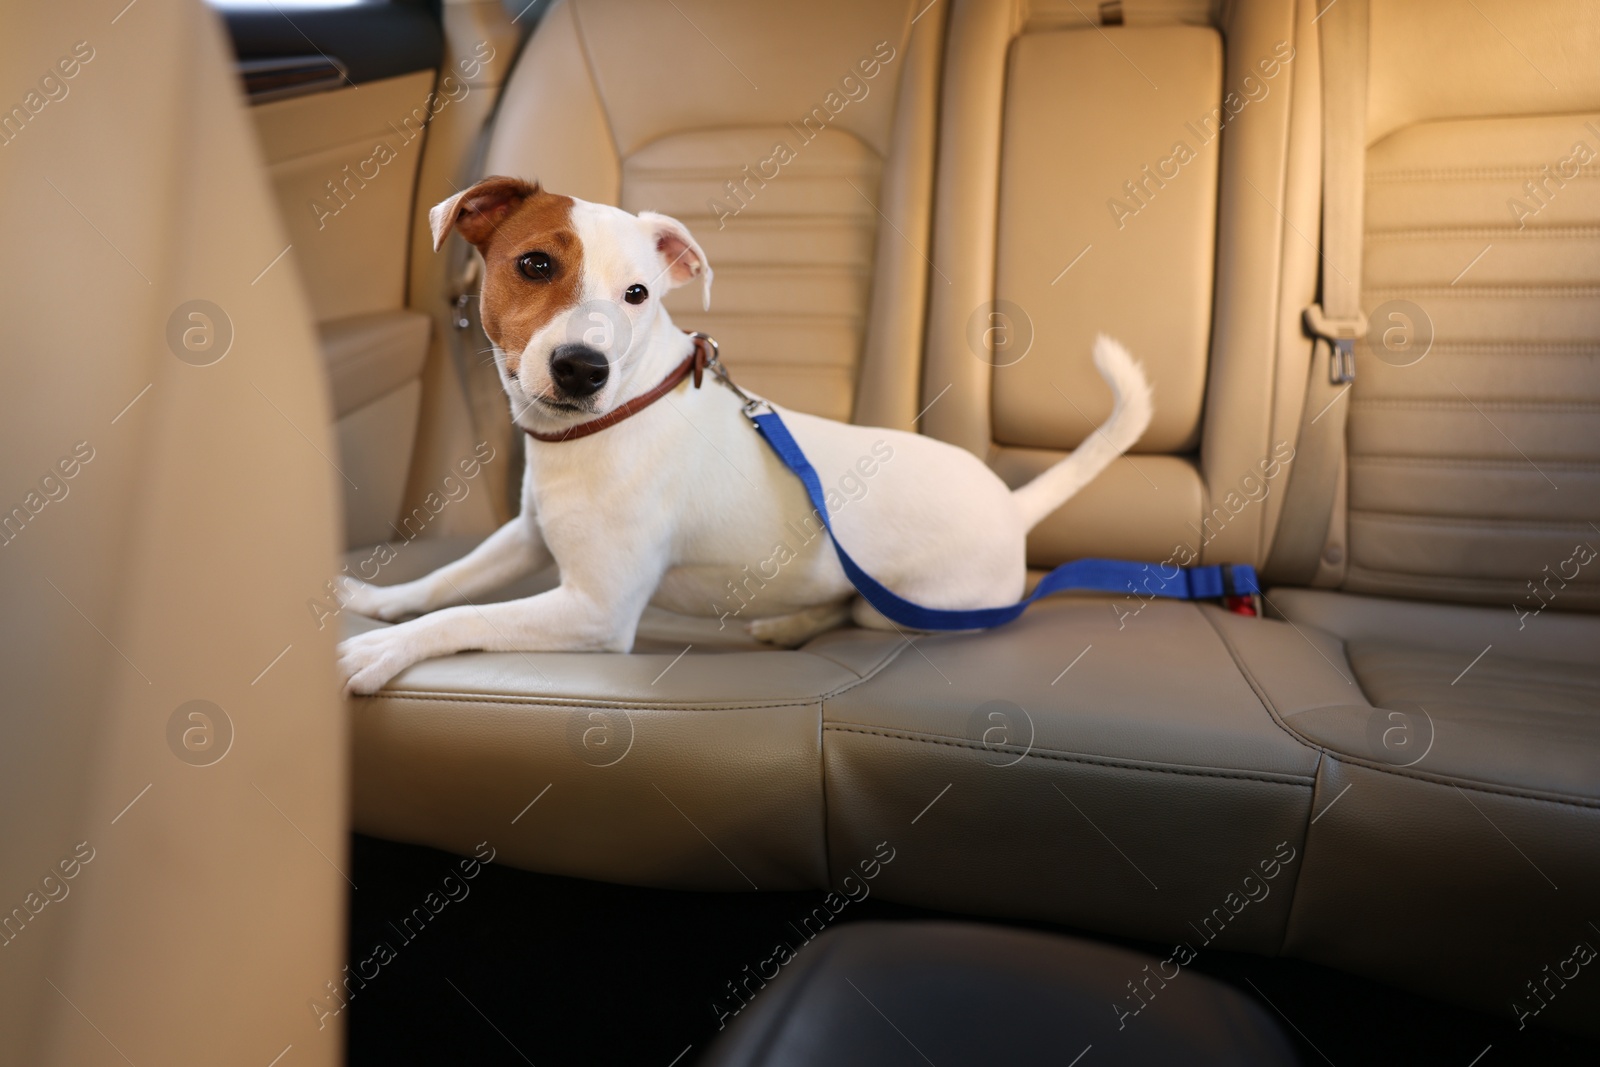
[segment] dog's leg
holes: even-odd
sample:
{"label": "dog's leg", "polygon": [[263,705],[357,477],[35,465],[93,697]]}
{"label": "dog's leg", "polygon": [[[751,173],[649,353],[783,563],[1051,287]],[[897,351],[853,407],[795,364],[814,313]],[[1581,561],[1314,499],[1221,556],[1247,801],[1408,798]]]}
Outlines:
{"label": "dog's leg", "polygon": [[783,647],[796,647],[816,636],[845,623],[852,615],[849,601],[818,605],[787,615],[753,620],[745,624],[745,631],[758,640]]}
{"label": "dog's leg", "polygon": [[552,562],[536,523],[526,515],[517,515],[465,556],[419,579],[392,586],[376,586],[354,579],[344,579],[344,605],[360,615],[390,621],[478,598]]}
{"label": "dog's leg", "polygon": [[[347,693],[371,694],[408,667],[422,660],[471,650],[536,652],[543,651],[627,651],[650,588],[617,599],[629,607],[621,612],[605,607],[594,597],[580,592],[569,584],[522,600],[441,609],[410,621],[360,634],[340,643],[337,660]],[[624,625],[622,617],[631,611],[632,625]]]}

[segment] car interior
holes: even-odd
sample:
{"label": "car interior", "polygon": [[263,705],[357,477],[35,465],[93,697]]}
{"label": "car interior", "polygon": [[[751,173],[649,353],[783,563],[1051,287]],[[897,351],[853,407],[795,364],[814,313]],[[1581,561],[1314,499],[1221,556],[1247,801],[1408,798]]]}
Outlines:
{"label": "car interior", "polygon": [[[1600,123],[1600,5],[1574,0],[114,0],[65,5],[7,0],[0,42],[5,387],[0,393],[0,580],[6,713],[0,717],[0,1064],[931,1064],[1591,1064],[1600,1061]],[[342,577],[393,586],[459,558],[519,512],[525,454],[481,319],[482,258],[457,234],[435,252],[428,210],[490,174],[686,224],[716,272],[708,307],[694,285],[665,298],[678,326],[710,335],[742,388],[802,413],[920,433],[970,451],[1015,488],[1085,445],[1113,407],[1089,351],[1100,333],[1125,343],[1152,381],[1154,417],[1138,444],[1028,535],[1030,576],[1079,558],[1256,568],[1261,594],[1182,602],[1129,591],[1056,594],[995,629],[941,634],[842,625],[790,649],[756,640],[737,618],[646,610],[631,652],[469,652],[418,662],[371,696],[342,695],[337,642],[385,625],[345,606]],[[514,601],[558,584],[550,569],[495,594]],[[709,441],[672,462],[694,470],[725,462]]]}

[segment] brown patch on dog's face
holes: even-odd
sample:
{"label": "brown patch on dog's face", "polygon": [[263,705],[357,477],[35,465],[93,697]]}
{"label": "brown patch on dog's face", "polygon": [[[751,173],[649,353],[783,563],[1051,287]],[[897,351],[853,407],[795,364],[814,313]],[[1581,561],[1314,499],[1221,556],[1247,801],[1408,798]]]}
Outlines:
{"label": "brown patch on dog's face", "polygon": [[557,314],[578,304],[583,276],[583,247],[571,220],[574,201],[513,178],[491,177],[435,208],[431,214],[437,246],[452,226],[481,251],[486,264],[481,297],[481,315],[484,331],[505,356],[507,374],[516,375],[529,340]]}

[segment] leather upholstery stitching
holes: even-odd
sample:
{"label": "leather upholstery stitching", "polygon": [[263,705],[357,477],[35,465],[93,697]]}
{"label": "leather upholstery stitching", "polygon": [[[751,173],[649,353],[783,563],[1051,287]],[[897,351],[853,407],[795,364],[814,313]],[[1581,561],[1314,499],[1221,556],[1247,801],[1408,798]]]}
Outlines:
{"label": "leather upholstery stitching", "polygon": [[[380,699],[530,706],[595,708],[633,710],[748,710],[771,708],[820,706],[823,701],[843,693],[871,679],[902,653],[907,644],[902,643],[893,647],[863,675],[822,693],[795,699],[763,701],[691,702],[649,701],[612,701],[578,697],[542,696],[502,693],[475,694],[420,690],[386,689],[363,699],[370,700]],[[846,671],[855,672],[829,659],[830,664]]]}
{"label": "leather upholstery stitching", "polygon": [[1563,530],[1583,533],[1589,529],[1589,524],[1579,521],[1512,519],[1434,515],[1353,508],[1349,510],[1352,516],[1361,516],[1368,521],[1385,522],[1404,524],[1455,527],[1475,527],[1499,530],[1513,531],[1518,529]]}
{"label": "leather upholstery stitching", "polygon": [[[1308,854],[1312,822],[1316,817],[1317,798],[1321,788],[1322,771],[1328,761],[1326,752],[1319,751],[1305,817],[1306,821],[1302,830],[1299,844],[1303,854]],[[1288,906],[1284,913],[1284,918],[1279,934],[1277,952],[1283,955],[1295,917],[1295,907],[1306,864],[1302,861],[1295,870],[1293,881],[1290,886]]]}
{"label": "leather upholstery stitching", "polygon": [[[1361,453],[1351,457],[1351,461],[1365,465],[1376,466],[1507,470],[1519,473],[1529,469],[1525,460],[1507,460],[1410,456],[1398,454]],[[1541,468],[1580,472],[1600,471],[1600,462],[1580,461],[1556,461],[1541,459]]]}
{"label": "leather upholstery stitching", "polygon": [[[1069,753],[1047,752],[1034,749],[1027,753],[1027,757],[1108,767],[1114,769],[1255,781],[1310,789],[1314,782],[1314,777],[1295,775],[1271,777],[1265,775],[1221,770],[1204,770],[1157,766],[1137,762]],[[852,724],[824,723],[824,731],[830,731],[861,734],[972,750],[995,751],[978,743],[955,739],[929,736]]]}
{"label": "leather upholstery stitching", "polygon": [[506,694],[449,694],[425,691],[395,691],[385,690],[362,698],[369,701],[381,700],[410,701],[420,703],[439,702],[536,707],[585,708],[650,711],[694,711],[749,710],[817,706],[822,698],[818,697],[788,701],[759,702],[693,703],[600,701],[591,699],[551,697],[545,698]]}
{"label": "leather upholstery stitching", "polygon": [[1436,338],[1429,352],[1441,352],[1445,351],[1467,355],[1499,356],[1508,352],[1523,352],[1535,355],[1590,357],[1600,353],[1600,342],[1578,339],[1566,341],[1541,341],[1506,339],[1486,340],[1452,340]]}
{"label": "leather upholstery stitching", "polygon": [[1600,226],[1577,225],[1521,228],[1512,225],[1498,226],[1460,226],[1442,225],[1369,231],[1367,235],[1369,242],[1394,241],[1431,237],[1479,237],[1499,239],[1589,238],[1600,234]]}
{"label": "leather upholstery stitching", "polygon": [[1365,295],[1370,299],[1388,295],[1403,296],[1430,296],[1440,298],[1451,297],[1469,299],[1488,297],[1522,297],[1553,296],[1579,298],[1593,297],[1600,294],[1600,284],[1546,284],[1463,286],[1452,288],[1448,286],[1400,284],[1368,287]]}
{"label": "leather upholstery stitching", "polygon": [[1486,410],[1547,415],[1568,413],[1585,414],[1600,411],[1600,401],[1529,398],[1505,398],[1471,401],[1440,397],[1357,397],[1354,405],[1365,409],[1403,411],[1422,410],[1467,412],[1479,408]]}
{"label": "leather upholstery stitching", "polygon": [[[818,700],[825,700],[842,694],[874,677],[902,654],[906,648],[910,647],[910,641],[906,640],[891,647],[882,658],[854,681],[848,682],[835,689],[823,694]],[[824,659],[818,653],[807,653]],[[839,663],[843,670],[852,670]]]}
{"label": "leather upholstery stitching", "polygon": [[[1216,634],[1240,675],[1253,692],[1273,723],[1294,741],[1303,745],[1310,744],[1300,734],[1288,727],[1268,695],[1246,666],[1228,638],[1208,612],[1197,607],[1195,609]],[[1320,746],[1308,745],[1321,752]],[[1314,778],[1315,767],[1312,773]]]}
{"label": "leather upholstery stitching", "polygon": [[[1512,578],[1466,577],[1447,575],[1434,575],[1420,576],[1410,571],[1392,571],[1368,567],[1352,561],[1348,575],[1384,582],[1395,587],[1413,587],[1425,581],[1430,586],[1439,585],[1458,588],[1467,592],[1515,590],[1519,594],[1525,591],[1525,582]],[[1569,583],[1569,590],[1575,586],[1578,592],[1586,592],[1586,583]],[[1553,604],[1554,611],[1566,610],[1565,601]]]}
{"label": "leather upholstery stitching", "polygon": [[[1416,181],[1490,179],[1525,179],[1541,177],[1541,168],[1534,166],[1501,166],[1491,167],[1405,168],[1385,171],[1381,170],[1368,171],[1367,182],[1399,183]],[[1565,180],[1578,180],[1588,178],[1600,178],[1600,165],[1581,165],[1576,176]]]}
{"label": "leather upholstery stitching", "polygon": [[1329,756],[1344,764],[1438,786],[1446,786],[1491,795],[1503,796],[1588,810],[1600,810],[1600,798],[1588,798],[1544,793],[1444,775],[1400,769],[1377,763],[1330,748],[1324,748]]}
{"label": "leather upholstery stitching", "polygon": [[[1211,627],[1239,673],[1254,693],[1273,723],[1296,742],[1317,752],[1316,762],[1313,766],[1304,826],[1300,838],[1300,849],[1308,851],[1311,822],[1314,816],[1319,783],[1327,758],[1327,750],[1319,745],[1312,744],[1285,722],[1275,704],[1247,666],[1231,641],[1209,612],[1201,611],[1201,615]],[[1303,861],[1296,869],[1289,893],[1289,904],[1283,915],[1283,921],[1278,933],[1278,952],[1282,952],[1288,941],[1295,914],[1294,908],[1305,867]]]}
{"label": "leather upholstery stitching", "polygon": [[[843,176],[866,178],[872,177],[871,168],[854,161],[835,163],[815,163],[807,166],[803,158],[784,165],[783,174],[800,178],[833,179]],[[715,168],[679,167],[668,164],[646,164],[630,163],[629,168],[632,175],[663,180],[702,179],[722,180],[728,177],[726,170]],[[859,216],[834,215],[818,217],[831,218],[840,223],[859,224]],[[854,136],[845,134],[869,149],[872,147]],[[701,218],[716,219],[715,214],[701,214]],[[695,216],[679,214],[680,221]],[[873,150],[878,159],[884,158]],[[774,129],[783,129],[775,124]]]}
{"label": "leather upholstery stitching", "polygon": [[624,161],[612,118],[609,102],[606,97],[582,23],[579,4],[574,0],[570,10],[574,35],[577,37],[590,83],[606,125],[607,136],[613,151],[613,159],[619,164],[619,196],[622,183],[621,167]]}

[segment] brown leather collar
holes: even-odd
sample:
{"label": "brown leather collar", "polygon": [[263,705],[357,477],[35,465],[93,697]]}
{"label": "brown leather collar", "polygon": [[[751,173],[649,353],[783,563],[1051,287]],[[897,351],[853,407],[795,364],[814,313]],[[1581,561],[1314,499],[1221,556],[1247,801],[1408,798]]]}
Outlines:
{"label": "brown leather collar", "polygon": [[577,439],[599,432],[624,420],[656,402],[692,374],[694,387],[700,388],[705,368],[714,357],[712,343],[704,334],[690,334],[693,339],[693,351],[666,378],[652,389],[598,418],[554,433],[544,433],[524,428],[527,434],[538,441],[556,443]]}

